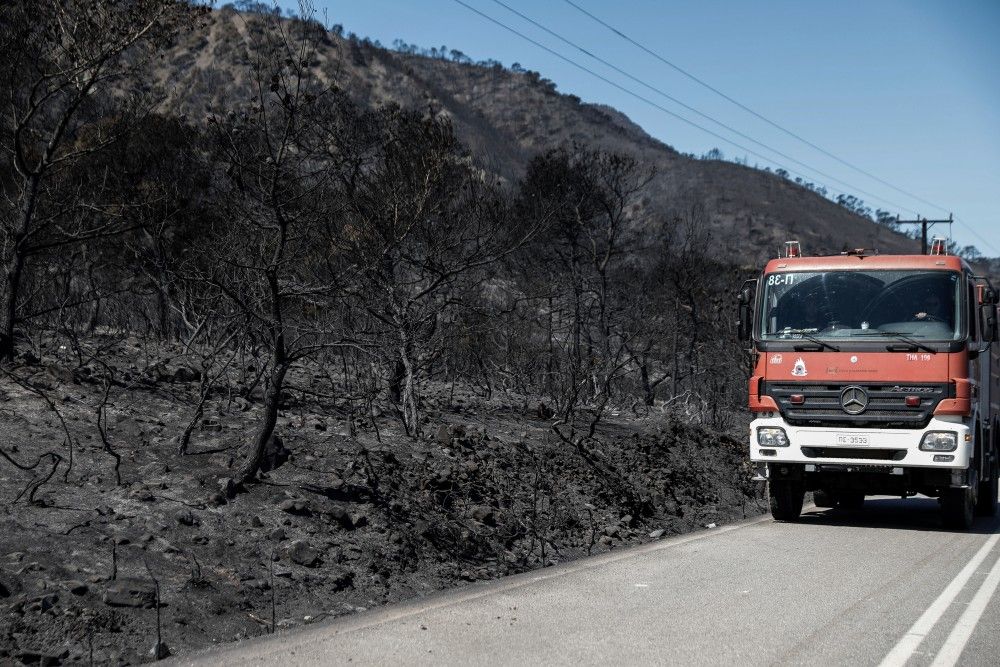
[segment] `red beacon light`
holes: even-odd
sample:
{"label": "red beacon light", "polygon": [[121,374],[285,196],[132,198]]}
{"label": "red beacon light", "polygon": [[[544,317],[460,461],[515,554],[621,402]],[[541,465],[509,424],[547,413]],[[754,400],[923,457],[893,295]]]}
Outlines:
{"label": "red beacon light", "polygon": [[800,243],[797,241],[786,241],[784,245],[784,257],[789,258],[798,258],[802,256],[801,253]]}
{"label": "red beacon light", "polygon": [[947,255],[947,241],[944,237],[936,236],[932,239],[930,253],[932,255]]}

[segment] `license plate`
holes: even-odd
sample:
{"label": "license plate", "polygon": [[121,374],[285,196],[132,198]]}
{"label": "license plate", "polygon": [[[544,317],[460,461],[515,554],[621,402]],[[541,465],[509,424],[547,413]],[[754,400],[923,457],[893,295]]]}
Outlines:
{"label": "license plate", "polygon": [[865,434],[835,434],[835,445],[852,446],[868,446],[870,443],[869,435]]}

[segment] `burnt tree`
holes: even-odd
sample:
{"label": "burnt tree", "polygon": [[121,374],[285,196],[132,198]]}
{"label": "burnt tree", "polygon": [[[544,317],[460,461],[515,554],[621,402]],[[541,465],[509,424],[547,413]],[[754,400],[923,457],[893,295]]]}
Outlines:
{"label": "burnt tree", "polygon": [[240,482],[256,477],[266,445],[275,430],[285,378],[295,362],[330,345],[315,316],[331,311],[339,288],[338,258],[329,229],[339,219],[340,200],[331,190],[337,179],[327,157],[330,151],[331,127],[337,126],[340,112],[352,108],[342,95],[323,83],[312,69],[316,45],[322,37],[322,27],[308,22],[284,23],[274,16],[254,34],[249,50],[252,96],[237,113],[211,119],[218,146],[219,170],[225,174],[224,218],[218,221],[199,268],[203,282],[216,291],[226,305],[217,314],[244,328],[242,338],[255,340],[266,353],[263,415],[237,476]]}
{"label": "burnt tree", "polygon": [[390,395],[398,405],[403,424],[408,434],[418,433],[418,386],[422,372],[439,356],[449,315],[463,304],[460,295],[470,280],[484,280],[481,269],[494,263],[531,236],[532,226],[512,222],[506,195],[485,173],[475,167],[448,121],[389,105],[372,113],[372,122],[379,132],[356,170],[342,170],[346,207],[346,232],[340,240],[344,253],[354,258],[358,281],[351,294],[353,302],[366,318],[367,334],[380,349],[387,370]]}
{"label": "burnt tree", "polygon": [[10,178],[2,184],[3,197],[0,214],[0,361],[14,355],[16,328],[25,321],[26,277],[32,259],[51,252],[62,252],[76,244],[117,233],[129,225],[100,189],[80,188],[64,174],[92,154],[100,152],[129,132],[148,109],[148,99],[140,93],[141,79],[134,75],[158,46],[184,23],[191,23],[197,12],[193,5],[175,0],[152,0],[96,2],[91,0],[16,0],[0,8],[0,85],[5,102],[0,119],[0,141]]}

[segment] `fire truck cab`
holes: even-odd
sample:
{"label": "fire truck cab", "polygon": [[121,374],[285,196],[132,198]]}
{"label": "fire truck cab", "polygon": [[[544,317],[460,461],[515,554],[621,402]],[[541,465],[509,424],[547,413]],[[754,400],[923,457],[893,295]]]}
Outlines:
{"label": "fire truck cab", "polygon": [[967,529],[977,514],[993,516],[997,510],[1000,434],[1000,356],[998,352],[997,295],[987,280],[975,275],[966,261],[946,253],[944,240],[935,239],[930,255],[882,255],[861,249],[832,256],[803,257],[796,242],[787,243],[784,255],[767,263],[759,278],[747,282],[739,294],[739,335],[750,344],[754,368],[749,383],[749,407],[755,417],[750,426],[750,458],[757,467],[757,479],[767,479],[771,512],[775,519],[792,522],[800,516],[806,491],[813,491],[816,506],[859,509],[868,495],[929,496],[938,498],[946,526]]}

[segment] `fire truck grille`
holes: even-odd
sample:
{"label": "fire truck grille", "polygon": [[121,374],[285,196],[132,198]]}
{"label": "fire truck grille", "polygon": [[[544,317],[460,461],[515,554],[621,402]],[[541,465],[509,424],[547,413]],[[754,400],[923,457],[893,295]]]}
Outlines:
{"label": "fire truck grille", "polygon": [[884,460],[901,461],[906,455],[906,450],[898,449],[843,448],[839,447],[802,447],[803,456],[811,458],[818,458],[864,460]]}
{"label": "fire truck grille", "polygon": [[[910,384],[906,385],[883,383],[849,384],[765,383],[765,394],[773,397],[786,421],[794,425],[896,428],[925,428],[941,399],[952,398],[952,384]],[[842,406],[842,392],[849,386],[862,388],[868,397],[867,405],[858,414],[851,414]],[[906,398],[916,396],[919,400],[917,405],[907,405]]]}

